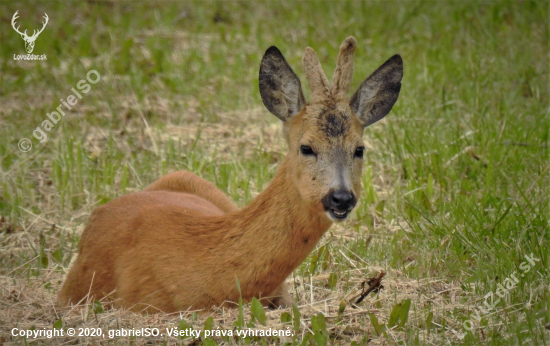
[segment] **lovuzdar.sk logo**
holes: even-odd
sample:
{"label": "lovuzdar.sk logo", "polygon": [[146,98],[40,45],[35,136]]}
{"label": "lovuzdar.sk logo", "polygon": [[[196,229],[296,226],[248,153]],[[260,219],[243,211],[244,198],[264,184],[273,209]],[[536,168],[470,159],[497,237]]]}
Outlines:
{"label": "lovuzdar.sk logo", "polygon": [[13,28],[17,33],[21,35],[25,43],[25,48],[28,54],[24,55],[14,55],[14,60],[48,60],[45,54],[40,55],[36,55],[32,54],[35,44],[36,39],[45,28],[49,20],[48,16],[45,12],[44,18],[45,20],[41,29],[39,30],[34,30],[32,36],[27,36],[27,29],[23,32],[19,31],[20,26],[16,27],[16,21],[19,17],[18,16],[18,11],[16,11],[12,18],[12,22],[11,23]]}

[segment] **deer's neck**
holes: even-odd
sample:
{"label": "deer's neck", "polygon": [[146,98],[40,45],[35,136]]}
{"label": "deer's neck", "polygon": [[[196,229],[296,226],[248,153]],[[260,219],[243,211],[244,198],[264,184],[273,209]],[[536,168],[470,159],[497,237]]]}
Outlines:
{"label": "deer's neck", "polygon": [[[275,177],[268,187],[249,204],[238,212],[230,215],[232,222],[231,230],[224,236],[225,243],[230,245],[227,249],[233,252],[232,260],[235,270],[235,274],[241,283],[243,298],[248,298],[259,293],[251,291],[263,286],[262,294],[267,295],[281,283],[297,266],[301,264],[312,250],[331,224],[323,212],[304,202],[296,187],[288,175],[288,165],[285,161],[279,169]],[[245,284],[250,282],[250,288]]]}

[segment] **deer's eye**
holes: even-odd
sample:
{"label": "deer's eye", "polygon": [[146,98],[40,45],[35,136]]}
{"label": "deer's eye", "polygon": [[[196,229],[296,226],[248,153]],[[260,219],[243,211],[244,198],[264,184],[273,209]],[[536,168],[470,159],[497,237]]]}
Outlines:
{"label": "deer's eye", "polygon": [[357,158],[363,158],[364,154],[364,150],[365,148],[361,146],[361,147],[356,148],[354,155]]}
{"label": "deer's eye", "polygon": [[310,146],[308,146],[302,145],[300,148],[301,154],[307,156],[316,156],[316,154]]}

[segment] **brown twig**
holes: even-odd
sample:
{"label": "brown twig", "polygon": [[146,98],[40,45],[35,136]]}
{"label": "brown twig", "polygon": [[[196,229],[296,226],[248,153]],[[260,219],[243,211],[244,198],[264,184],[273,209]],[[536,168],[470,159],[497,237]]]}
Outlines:
{"label": "brown twig", "polygon": [[385,276],[386,272],[382,271],[377,278],[373,280],[370,284],[369,288],[365,291],[362,292],[360,296],[355,303],[356,304],[357,304],[361,303],[368,294],[374,290],[381,287],[381,281],[384,276]]}

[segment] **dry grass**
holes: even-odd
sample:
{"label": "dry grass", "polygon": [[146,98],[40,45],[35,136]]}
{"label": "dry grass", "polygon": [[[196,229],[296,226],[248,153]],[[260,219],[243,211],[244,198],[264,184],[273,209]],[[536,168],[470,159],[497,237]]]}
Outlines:
{"label": "dry grass", "polygon": [[[353,268],[346,273],[350,277],[339,281],[335,290],[328,289],[329,271],[310,277],[294,276],[288,279],[288,283],[293,286],[292,295],[302,315],[302,335],[312,328],[309,321],[311,316],[322,312],[329,323],[327,329],[334,340],[360,341],[367,332],[373,345],[383,345],[389,342],[385,337],[378,337],[373,329],[365,327],[364,320],[372,312],[381,321],[387,321],[395,302],[410,298],[413,303],[408,323],[419,326],[425,325],[422,315],[415,312],[429,305],[435,307],[434,323],[442,319],[455,309],[467,309],[467,304],[457,302],[459,297],[467,297],[470,302],[476,297],[468,297],[458,284],[450,284],[442,278],[428,278],[421,280],[412,280],[405,277],[401,271],[390,268],[382,263],[363,263],[360,257],[346,259]],[[161,313],[150,315],[144,315],[119,309],[108,309],[101,313],[95,314],[93,302],[87,301],[72,307],[60,307],[55,304],[55,293],[60,287],[64,273],[58,268],[50,267],[40,270],[40,275],[31,279],[7,273],[0,277],[2,296],[0,311],[1,334],[6,345],[12,344],[7,342],[11,328],[28,329],[51,329],[54,323],[61,318],[65,328],[101,328],[105,330],[157,327],[166,337],[149,339],[139,338],[131,344],[143,345],[165,340],[170,344],[180,340],[166,336],[165,328],[179,326],[180,319],[185,319],[194,328],[200,330],[208,317],[213,317],[216,326],[229,330],[238,317],[238,309],[222,309],[196,314],[192,311],[170,314]],[[28,246],[38,241],[38,232],[28,229],[14,231],[2,244],[2,256],[17,256],[19,252],[29,251]],[[360,292],[361,281],[381,271],[388,271],[383,281],[384,288],[377,294],[372,293],[358,306],[351,306]],[[43,344],[106,344],[107,340],[96,338],[74,337],[58,337],[51,340],[44,338],[33,340]],[[346,243],[346,239],[354,237],[345,227],[335,227],[319,246],[332,242]],[[290,325],[280,322],[281,313],[291,309],[267,311],[267,325],[258,328],[284,329]],[[47,216],[37,217],[30,227],[36,229],[51,229],[51,222],[47,222]],[[424,335],[425,341],[434,344],[442,343],[441,334]],[[396,342],[402,338],[403,331],[389,329],[386,333]],[[60,226],[47,239],[50,248],[57,239]],[[372,233],[374,242],[385,242],[384,238],[375,236],[386,227],[380,227]],[[338,313],[343,299],[347,303],[343,313]],[[131,339],[122,337],[117,342],[124,344],[129,343]],[[245,306],[244,313],[246,320],[250,315],[249,306]],[[447,326],[459,330],[459,325]]]}

